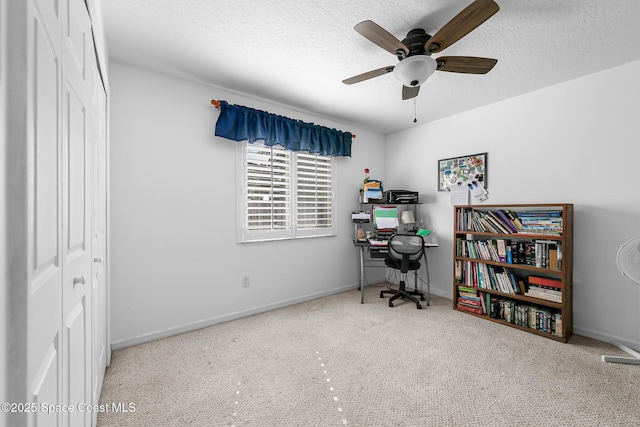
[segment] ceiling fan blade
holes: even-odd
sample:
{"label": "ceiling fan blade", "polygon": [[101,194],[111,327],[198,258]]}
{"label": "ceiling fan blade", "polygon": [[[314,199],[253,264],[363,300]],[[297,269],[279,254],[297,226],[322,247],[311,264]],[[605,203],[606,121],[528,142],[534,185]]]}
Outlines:
{"label": "ceiling fan blade", "polygon": [[437,70],[460,73],[479,74],[485,74],[491,70],[498,61],[495,59],[475,57],[465,56],[445,56],[443,57],[436,58]]}
{"label": "ceiling fan blade", "polygon": [[398,50],[403,51],[405,55],[408,54],[409,50],[403,43],[390,33],[371,20],[366,20],[354,26],[354,29],[363,36],[375,44],[395,55]]}
{"label": "ceiling fan blade", "polygon": [[408,87],[403,85],[402,92],[402,99],[405,100],[413,98],[417,96],[419,92],[420,86],[418,86]]}
{"label": "ceiling fan blade", "polygon": [[363,73],[349,78],[342,81],[345,84],[349,85],[363,81],[369,79],[382,75],[392,72],[394,69],[394,65],[385,67]]}
{"label": "ceiling fan blade", "polygon": [[425,48],[428,52],[433,53],[441,51],[456,42],[479,26],[499,10],[499,6],[492,0],[476,0],[468,6],[440,29],[433,37],[426,42]]}

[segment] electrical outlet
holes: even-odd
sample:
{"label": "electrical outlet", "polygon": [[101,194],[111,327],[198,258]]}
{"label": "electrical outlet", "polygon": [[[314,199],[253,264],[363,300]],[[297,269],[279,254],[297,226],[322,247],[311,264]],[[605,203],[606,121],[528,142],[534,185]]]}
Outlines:
{"label": "electrical outlet", "polygon": [[242,279],[242,287],[244,288],[248,288],[250,285],[250,280],[249,276],[244,276]]}

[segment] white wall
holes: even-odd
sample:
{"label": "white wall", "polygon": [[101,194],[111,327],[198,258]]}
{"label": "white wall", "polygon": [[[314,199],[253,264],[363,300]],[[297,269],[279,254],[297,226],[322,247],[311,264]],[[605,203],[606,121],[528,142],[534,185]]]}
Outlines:
{"label": "white wall", "polygon": [[[356,208],[357,194],[365,166],[370,168],[374,177],[384,176],[384,136],[261,100],[249,98],[220,89],[167,76],[113,61],[110,65],[111,104],[111,287],[111,336],[114,347],[121,347],[340,291],[357,287],[359,278],[358,253],[352,243],[353,231],[349,213]],[[333,237],[288,241],[236,244],[236,142],[213,136],[218,112],[210,103],[211,99],[223,100],[355,133],[351,158],[337,158],[339,236]],[[250,288],[242,288],[242,276],[250,276]]]}
{"label": "white wall", "polygon": [[[5,77],[7,73],[8,47],[7,39],[8,35],[7,26],[8,9],[6,0],[0,0],[0,140],[4,142],[0,147],[0,163],[2,172],[0,174],[0,402],[8,402],[8,386],[9,382],[7,372],[9,365],[8,348],[9,348],[7,336],[9,320],[7,300],[8,300],[8,277],[7,236],[6,232],[7,222],[7,199],[6,195],[7,179],[7,161],[6,156],[7,144],[5,143],[7,135],[6,127],[7,97],[7,82]],[[0,425],[5,425],[8,416],[4,413],[0,413]]]}
{"label": "white wall", "polygon": [[616,254],[620,245],[633,236],[640,235],[640,193],[638,189],[640,149],[640,61],[632,63],[387,136],[387,187],[409,188],[420,192],[427,225],[439,231],[441,248],[429,252],[433,293],[452,298],[452,243],[453,213],[447,193],[437,191],[437,159],[488,151],[488,177],[489,203],[574,203],[574,332],[603,340],[616,339],[638,346],[640,337],[640,286],[621,276],[616,267]]}

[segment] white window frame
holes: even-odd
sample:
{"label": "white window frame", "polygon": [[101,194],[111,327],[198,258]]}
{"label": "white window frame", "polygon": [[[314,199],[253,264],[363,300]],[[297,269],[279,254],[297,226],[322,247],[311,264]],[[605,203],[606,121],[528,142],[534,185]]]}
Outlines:
{"label": "white window frame", "polygon": [[337,171],[335,157],[319,156],[323,159],[330,159],[331,171],[331,187],[329,196],[331,200],[331,227],[298,227],[299,212],[298,207],[299,202],[297,189],[300,176],[304,173],[298,170],[298,156],[306,160],[313,155],[308,153],[288,151],[279,146],[267,147],[258,143],[250,145],[270,149],[280,150],[289,154],[290,158],[289,205],[289,216],[288,229],[250,230],[248,226],[248,193],[247,176],[248,172],[247,151],[248,142],[244,141],[237,144],[236,152],[237,164],[237,173],[236,184],[238,197],[237,204],[237,242],[241,243],[280,240],[333,236],[337,235],[338,225],[336,212],[338,212],[335,191],[337,183]]}

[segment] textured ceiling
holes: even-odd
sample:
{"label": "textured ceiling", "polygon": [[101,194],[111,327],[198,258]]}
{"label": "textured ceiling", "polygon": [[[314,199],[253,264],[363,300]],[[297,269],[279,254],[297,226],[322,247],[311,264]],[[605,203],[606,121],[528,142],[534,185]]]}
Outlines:
{"label": "textured ceiling", "polygon": [[401,84],[390,74],[348,86],[341,80],[360,73],[397,63],[396,57],[359,35],[352,27],[363,20],[371,19],[401,40],[412,28],[422,28],[432,35],[472,0],[412,0],[397,2],[378,0],[326,0],[322,1],[264,0],[101,0],[109,58],[273,101],[386,134],[414,126],[414,107],[417,112],[417,125],[640,59],[640,2],[634,0],[496,0],[501,10],[474,31],[433,57],[457,55],[497,58],[499,63],[487,75],[475,75],[435,72],[422,86],[417,100],[401,100]]}

